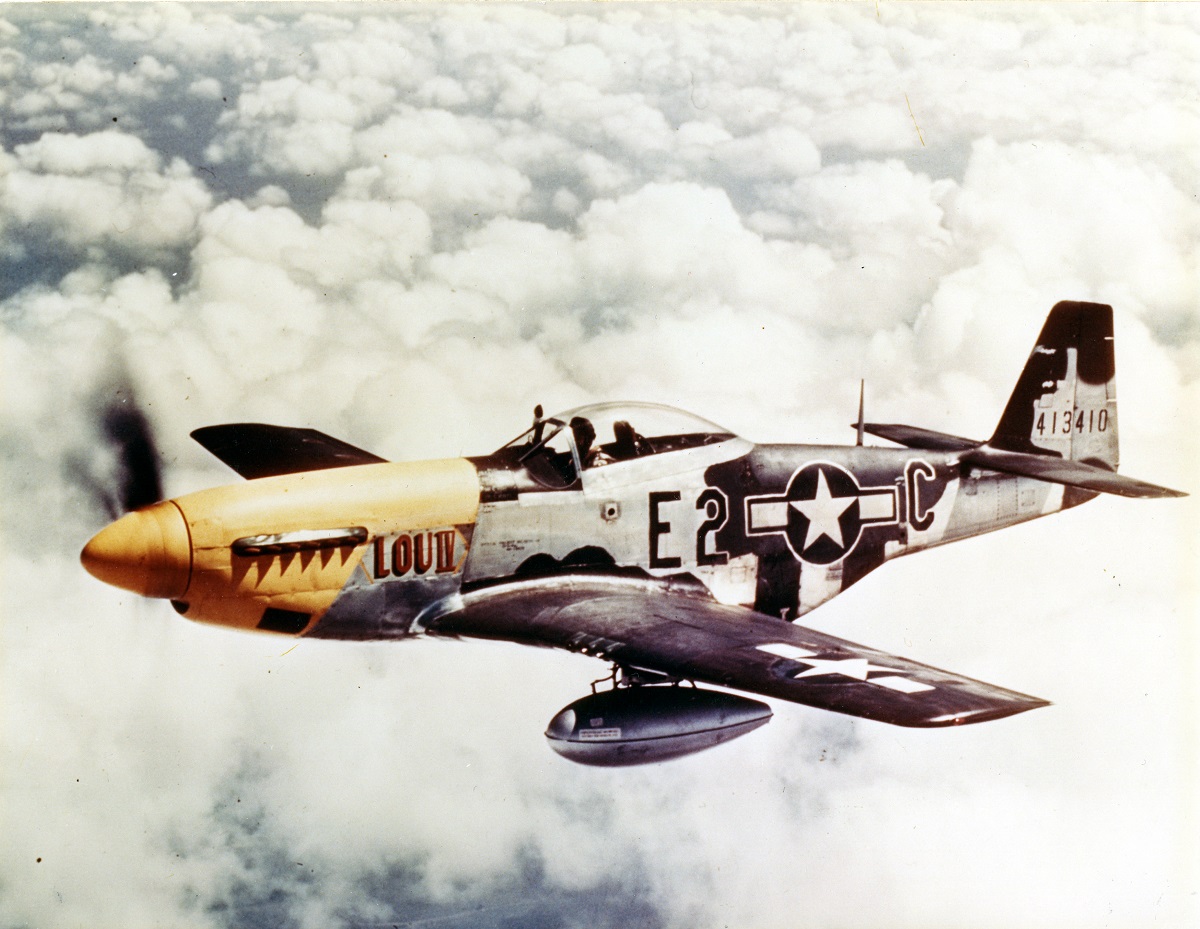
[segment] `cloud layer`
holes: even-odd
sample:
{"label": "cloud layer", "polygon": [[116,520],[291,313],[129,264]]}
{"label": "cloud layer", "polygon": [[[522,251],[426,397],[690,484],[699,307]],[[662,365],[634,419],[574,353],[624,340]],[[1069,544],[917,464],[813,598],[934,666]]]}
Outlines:
{"label": "cloud layer", "polygon": [[573,768],[542,745],[544,723],[603,670],[588,660],[486,644],[300,644],[198,627],[83,576],[76,551],[105,518],[87,484],[110,473],[95,416],[124,370],[158,432],[171,495],[230,479],[186,434],[198,426],[241,419],[314,426],[395,459],[485,453],[521,431],[535,402],[553,408],[622,397],[683,405],[757,440],[846,442],[862,376],[872,418],[987,436],[1050,304],[1067,297],[1115,304],[1125,470],[1194,492],[1200,371],[1200,116],[1196,12],[1185,6],[887,6],[301,7],[244,12],[221,6],[6,8],[0,21],[0,337],[3,351],[2,744],[0,903],[5,925],[365,926],[422,923],[461,926],[1186,926],[1198,918],[1196,503],[1100,501],[1061,517],[893,564],[811,618],[828,631],[1052,699],[1056,706],[1010,721],[945,733],[913,733],[784,706],[768,729],[708,755],[623,773]]}

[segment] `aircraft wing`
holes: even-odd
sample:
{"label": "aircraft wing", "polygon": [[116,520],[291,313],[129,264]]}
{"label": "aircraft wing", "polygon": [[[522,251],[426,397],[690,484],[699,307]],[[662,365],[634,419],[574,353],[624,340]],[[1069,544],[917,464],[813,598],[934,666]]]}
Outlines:
{"label": "aircraft wing", "polygon": [[568,649],[630,666],[902,726],[937,727],[997,719],[1049,704],[1035,698],[891,655],[744,608],[719,604],[704,594],[657,579],[579,574],[517,581],[464,593],[449,611],[421,623],[429,634],[485,638]]}
{"label": "aircraft wing", "polygon": [[384,459],[313,429],[287,427],[256,423],[240,423],[203,427],[190,433],[199,444],[243,477],[251,479],[294,473],[366,464],[383,463]]}

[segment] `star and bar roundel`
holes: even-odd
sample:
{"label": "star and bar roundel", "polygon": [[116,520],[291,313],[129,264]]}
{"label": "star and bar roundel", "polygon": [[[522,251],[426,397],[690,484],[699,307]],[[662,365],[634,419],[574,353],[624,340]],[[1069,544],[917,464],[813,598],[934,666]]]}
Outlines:
{"label": "star and bar roundel", "polygon": [[843,559],[854,549],[865,527],[897,523],[897,492],[896,486],[860,487],[854,474],[839,465],[823,461],[810,463],[793,473],[784,494],[751,496],[745,499],[747,535],[783,534],[795,558],[814,564],[827,565]]}

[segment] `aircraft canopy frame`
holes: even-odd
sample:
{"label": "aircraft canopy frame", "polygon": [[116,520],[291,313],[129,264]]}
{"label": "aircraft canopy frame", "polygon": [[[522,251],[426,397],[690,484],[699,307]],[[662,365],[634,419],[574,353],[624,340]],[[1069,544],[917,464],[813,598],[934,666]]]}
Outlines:
{"label": "aircraft canopy frame", "polygon": [[498,451],[520,451],[520,460],[534,479],[545,486],[565,489],[575,483],[583,471],[619,462],[714,444],[735,438],[735,434],[717,424],[691,413],[663,404],[618,401],[581,406],[538,420],[535,425]]}

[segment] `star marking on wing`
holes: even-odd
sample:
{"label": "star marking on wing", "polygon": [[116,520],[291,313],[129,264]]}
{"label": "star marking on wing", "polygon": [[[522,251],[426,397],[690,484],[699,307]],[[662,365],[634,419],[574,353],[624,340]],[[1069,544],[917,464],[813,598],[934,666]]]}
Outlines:
{"label": "star marking on wing", "polygon": [[[908,672],[897,669],[873,665],[866,658],[826,659],[796,655],[795,659],[809,666],[806,670],[792,675],[793,679],[834,675],[862,681],[910,696],[935,690],[934,685],[900,676]],[[869,679],[868,675],[874,672],[891,672],[887,676]],[[783,654],[777,650],[774,654]]]}
{"label": "star marking on wing", "polygon": [[862,681],[866,681],[870,672],[887,671],[894,671],[895,669],[872,665],[864,658],[833,659],[803,658],[801,662],[811,666],[804,671],[793,675],[795,679],[828,675],[838,675]]}
{"label": "star marking on wing", "polygon": [[845,546],[839,518],[857,500],[857,496],[833,497],[830,492],[824,470],[819,470],[816,495],[813,499],[792,501],[790,505],[809,520],[803,548],[807,549],[823,535],[829,537],[840,549]]}

